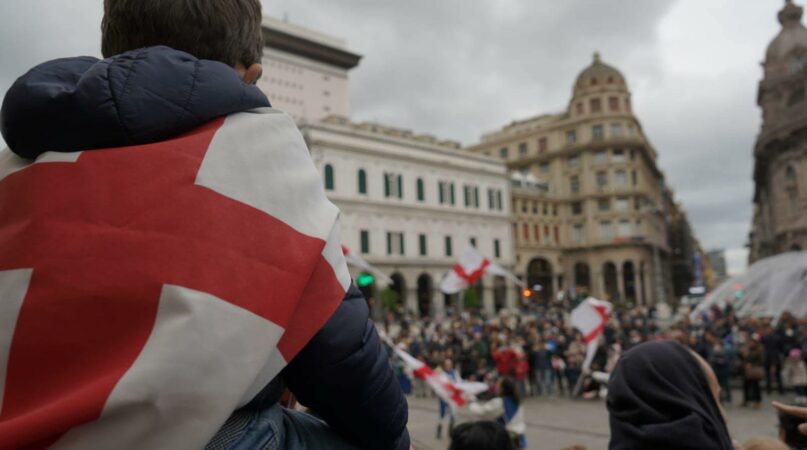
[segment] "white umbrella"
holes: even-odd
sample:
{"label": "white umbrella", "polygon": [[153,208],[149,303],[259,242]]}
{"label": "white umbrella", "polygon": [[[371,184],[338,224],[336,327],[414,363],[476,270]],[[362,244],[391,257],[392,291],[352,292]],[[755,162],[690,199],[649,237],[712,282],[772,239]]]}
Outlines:
{"label": "white umbrella", "polygon": [[694,318],[707,311],[714,305],[721,307],[731,303],[739,316],[769,316],[778,318],[783,312],[787,311],[799,317],[807,317],[807,251],[785,253],[760,260],[750,266],[744,274],[728,280],[709,293],[704,301],[693,311],[692,316]]}

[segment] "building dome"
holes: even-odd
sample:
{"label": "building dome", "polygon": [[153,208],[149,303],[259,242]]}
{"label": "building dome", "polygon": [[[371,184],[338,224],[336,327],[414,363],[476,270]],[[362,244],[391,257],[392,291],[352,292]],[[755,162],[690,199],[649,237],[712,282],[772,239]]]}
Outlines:
{"label": "building dome", "polygon": [[625,86],[625,80],[623,75],[615,68],[602,62],[599,53],[595,52],[593,56],[593,60],[592,64],[582,71],[577,78],[575,85],[575,91],[587,88],[606,86]]}
{"label": "building dome", "polygon": [[800,47],[807,48],[807,29],[802,25],[801,20],[803,13],[803,8],[794,4],[791,0],[786,0],[785,6],[778,14],[778,18],[783,27],[781,31],[777,36],[770,44],[766,53],[766,63],[774,63],[783,61],[795,48]]}

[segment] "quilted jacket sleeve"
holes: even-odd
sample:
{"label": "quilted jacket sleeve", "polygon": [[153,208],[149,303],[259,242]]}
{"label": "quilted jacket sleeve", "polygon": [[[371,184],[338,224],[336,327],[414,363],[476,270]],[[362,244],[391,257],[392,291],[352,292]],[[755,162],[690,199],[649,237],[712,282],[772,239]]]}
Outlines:
{"label": "quilted jacket sleeve", "polygon": [[312,409],[337,431],[350,441],[362,448],[384,450],[409,450],[409,436],[406,427],[408,416],[407,402],[388,363],[388,356],[369,317],[368,307],[362,294],[355,286],[351,286],[342,303],[329,321],[296,357],[291,362],[283,372],[284,380],[301,403]]}

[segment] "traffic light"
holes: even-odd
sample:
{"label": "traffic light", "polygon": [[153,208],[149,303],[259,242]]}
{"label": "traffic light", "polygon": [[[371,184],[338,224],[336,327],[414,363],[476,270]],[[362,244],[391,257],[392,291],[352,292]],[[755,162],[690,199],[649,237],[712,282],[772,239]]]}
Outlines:
{"label": "traffic light", "polygon": [[371,274],[367,273],[360,273],[356,279],[356,283],[358,287],[364,287],[372,285],[375,281],[375,276]]}

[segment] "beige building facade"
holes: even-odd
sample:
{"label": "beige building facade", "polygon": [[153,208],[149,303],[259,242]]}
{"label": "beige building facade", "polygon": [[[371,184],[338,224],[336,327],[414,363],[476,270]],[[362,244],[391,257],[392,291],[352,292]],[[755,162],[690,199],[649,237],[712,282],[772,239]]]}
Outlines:
{"label": "beige building facade", "polygon": [[264,17],[262,27],[264,40],[263,75],[257,84],[267,96],[274,107],[282,110],[298,121],[316,121],[331,115],[349,116],[349,88],[348,72],[357,65],[362,57],[349,51],[345,40],[270,17]]}
{"label": "beige building facade", "polygon": [[803,8],[788,0],[778,16],[782,29],[768,47],[763,65],[765,78],[759,84],[758,101],[763,113],[763,121],[754,152],[755,161],[754,174],[755,187],[753,223],[750,238],[749,262],[787,251],[807,249],[807,94],[807,30],[802,23]]}
{"label": "beige building facade", "polygon": [[595,54],[592,63],[576,79],[568,109],[564,113],[542,115],[512,123],[500,130],[484,135],[479,143],[466,149],[471,152],[499,158],[506,163],[512,175],[512,224],[516,253],[515,270],[530,285],[541,285],[539,296],[549,299],[562,290],[572,290],[615,301],[624,300],[638,304],[650,304],[666,300],[670,292],[666,217],[663,198],[664,180],[656,164],[657,154],[644,134],[640,123],[632,111],[631,95],[624,77],[618,70],[606,64]]}

